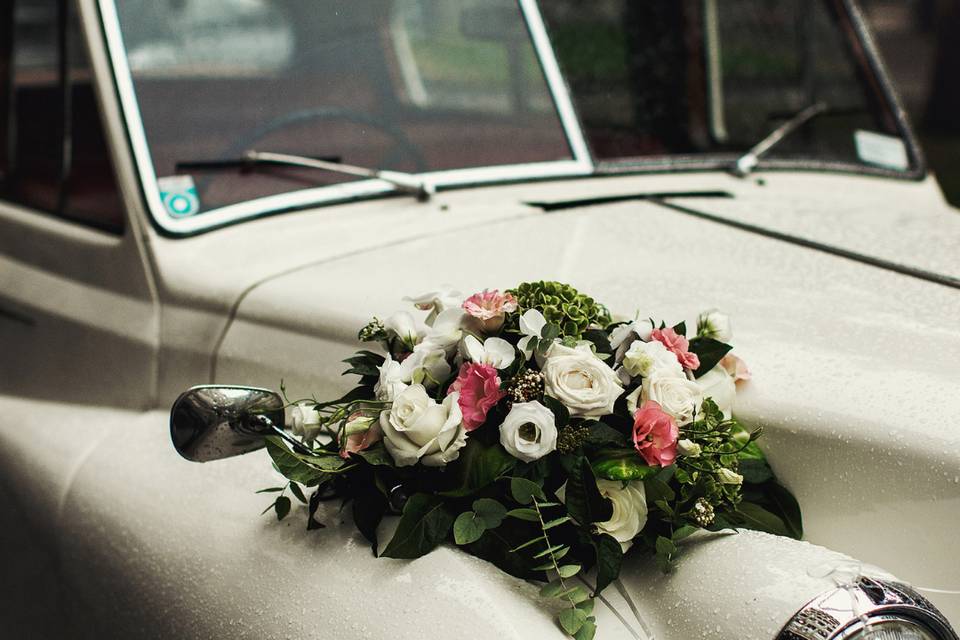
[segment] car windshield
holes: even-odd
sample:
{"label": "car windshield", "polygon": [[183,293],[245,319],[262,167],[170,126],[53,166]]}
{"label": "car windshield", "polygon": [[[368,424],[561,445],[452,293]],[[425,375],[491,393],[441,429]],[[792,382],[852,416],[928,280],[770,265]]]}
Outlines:
{"label": "car windshield", "polygon": [[381,170],[429,175],[439,186],[611,171],[640,171],[661,166],[728,167],[776,128],[817,103],[816,115],[767,150],[759,165],[909,172],[915,166],[893,108],[874,74],[843,0],[548,0],[402,0],[101,0],[111,51],[145,190],[159,222],[201,225],[272,211],[393,191],[388,182],[291,165],[240,163],[250,150],[308,157]]}

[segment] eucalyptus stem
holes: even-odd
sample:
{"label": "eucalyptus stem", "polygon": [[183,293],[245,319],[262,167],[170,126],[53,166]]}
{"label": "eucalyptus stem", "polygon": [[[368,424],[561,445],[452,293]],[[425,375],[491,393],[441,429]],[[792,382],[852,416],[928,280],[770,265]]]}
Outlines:
{"label": "eucalyptus stem", "polygon": [[534,498],[533,503],[536,511],[550,559],[554,569],[557,573],[564,595],[570,603],[572,607],[576,607],[576,603],[570,594],[560,570],[555,554],[552,550],[553,546],[549,539],[545,522],[543,518],[541,510],[536,498]]}

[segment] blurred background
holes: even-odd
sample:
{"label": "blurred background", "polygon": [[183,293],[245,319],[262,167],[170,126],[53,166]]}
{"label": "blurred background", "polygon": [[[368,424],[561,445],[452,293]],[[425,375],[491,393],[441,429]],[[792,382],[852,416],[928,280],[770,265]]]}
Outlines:
{"label": "blurred background", "polygon": [[925,151],[930,168],[935,172],[945,194],[954,206],[960,206],[960,0],[861,0],[861,5],[874,32],[878,44]]}

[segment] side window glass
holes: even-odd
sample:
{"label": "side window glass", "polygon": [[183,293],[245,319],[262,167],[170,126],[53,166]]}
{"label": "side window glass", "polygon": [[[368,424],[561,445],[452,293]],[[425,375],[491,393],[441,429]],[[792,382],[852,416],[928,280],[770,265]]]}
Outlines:
{"label": "side window glass", "polygon": [[[123,232],[123,210],[94,92],[92,75],[72,3],[55,0],[16,0],[3,18],[12,19],[12,28],[4,29],[13,40],[1,48],[11,59],[5,61],[10,74],[6,139],[3,162],[3,197],[20,204],[115,233]],[[68,12],[61,16],[61,7]]]}

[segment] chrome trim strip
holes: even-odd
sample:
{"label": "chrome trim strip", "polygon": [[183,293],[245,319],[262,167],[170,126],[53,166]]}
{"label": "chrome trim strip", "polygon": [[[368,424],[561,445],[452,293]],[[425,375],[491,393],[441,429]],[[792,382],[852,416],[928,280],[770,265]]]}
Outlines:
{"label": "chrome trim strip", "polygon": [[583,133],[571,99],[569,89],[561,72],[541,15],[535,0],[518,0],[520,8],[525,19],[556,107],[559,113],[562,125],[567,135],[574,159],[582,164],[585,172],[592,169],[592,163]]}
{"label": "chrome trim strip", "polygon": [[[173,219],[167,216],[160,197],[153,165],[127,59],[118,16],[114,0],[98,0],[107,47],[137,169],[152,222],[165,232],[175,235],[195,234],[241,220],[314,205],[318,206],[360,199],[394,192],[394,187],[380,180],[368,180],[282,193],[219,208],[191,218]],[[574,159],[568,160],[462,169],[423,173],[437,188],[484,183],[585,175],[592,173],[592,164],[565,84],[560,73],[541,18],[533,0],[518,0],[529,28]]]}

